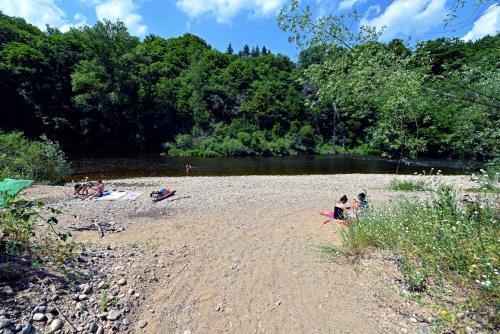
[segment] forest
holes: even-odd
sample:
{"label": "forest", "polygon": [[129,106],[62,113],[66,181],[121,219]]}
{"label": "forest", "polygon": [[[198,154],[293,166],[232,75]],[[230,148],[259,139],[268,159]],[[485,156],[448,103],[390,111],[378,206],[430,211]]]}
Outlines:
{"label": "forest", "polygon": [[[296,62],[263,46],[244,46],[242,50],[234,50],[230,44],[225,52],[214,49],[201,38],[190,34],[170,39],[150,35],[141,40],[131,35],[123,23],[99,22],[93,26],[74,28],[65,33],[49,27],[45,32],[21,19],[0,14],[0,132],[22,132],[29,139],[45,138],[58,143],[67,155],[133,154],[141,152],[161,152],[173,155],[224,156],[350,153],[413,158],[420,156],[485,160],[498,156],[500,101],[500,36],[487,36],[474,42],[443,38],[420,42],[412,46],[398,39],[385,43],[369,40],[350,46],[329,45],[321,42],[303,48]],[[291,26],[282,20],[281,27],[285,30]]]}

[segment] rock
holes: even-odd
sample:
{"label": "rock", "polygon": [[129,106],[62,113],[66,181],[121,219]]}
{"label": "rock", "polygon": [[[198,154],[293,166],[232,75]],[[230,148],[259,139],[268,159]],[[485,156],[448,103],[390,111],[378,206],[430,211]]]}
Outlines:
{"label": "rock", "polygon": [[465,330],[467,334],[474,334],[474,330],[471,328],[472,327],[466,326]]}
{"label": "rock", "polygon": [[129,289],[128,292],[129,295],[133,295],[135,292],[135,290],[133,289]]}
{"label": "rock", "polygon": [[102,326],[98,326],[98,327],[95,333],[98,334],[104,334],[104,328]]}
{"label": "rock", "polygon": [[0,329],[6,328],[7,327],[11,325],[11,321],[4,316],[0,316]]}
{"label": "rock", "polygon": [[88,296],[84,294],[80,295],[79,294],[78,299],[79,301],[83,301],[88,299]]}
{"label": "rock", "polygon": [[127,281],[123,278],[121,279],[117,282],[117,284],[122,286],[127,284]]}
{"label": "rock", "polygon": [[31,332],[33,328],[31,322],[26,322],[28,323],[24,324],[22,328],[20,333],[23,334],[27,334],[31,333]]}
{"label": "rock", "polygon": [[108,315],[108,312],[103,312],[99,314],[98,317],[102,319],[106,319]]}
{"label": "rock", "polygon": [[410,316],[409,321],[413,323],[417,323],[418,321],[416,318],[412,317],[411,317]]}
{"label": "rock", "polygon": [[37,313],[45,313],[47,307],[44,305],[40,306],[39,306],[35,308],[34,312]]}
{"label": "rock", "polygon": [[276,301],[275,304],[277,306],[281,305],[281,301],[279,300],[280,301]]}
{"label": "rock", "polygon": [[13,294],[14,292],[12,288],[9,286],[7,285],[3,287],[0,290],[0,292],[4,294],[9,295]]}
{"label": "rock", "polygon": [[130,323],[130,321],[126,318],[125,317],[122,321],[122,324],[126,326],[128,326]]}
{"label": "rock", "polygon": [[2,330],[1,329],[0,333],[5,334],[14,334],[14,332],[13,332],[8,328],[6,328]]}
{"label": "rock", "polygon": [[34,314],[32,319],[35,321],[44,321],[46,318],[45,314],[41,313],[36,313]]}
{"label": "rock", "polygon": [[184,331],[183,334],[191,334],[192,333],[190,329],[188,329]]}
{"label": "rock", "polygon": [[420,333],[423,334],[431,334],[431,330],[429,326],[422,326],[424,327],[420,328]]}
{"label": "rock", "polygon": [[89,294],[89,293],[91,290],[92,289],[90,285],[88,284],[83,284],[81,287],[81,293],[85,295]]}
{"label": "rock", "polygon": [[49,305],[48,307],[47,305],[46,313],[58,314],[58,313],[57,309],[53,306]]}
{"label": "rock", "polygon": [[103,289],[107,289],[109,288],[109,284],[105,282],[101,282],[100,284],[99,282],[98,288],[99,290]]}
{"label": "rock", "polygon": [[50,332],[52,333],[62,328],[63,327],[63,323],[61,319],[54,319],[50,325]]}
{"label": "rock", "polygon": [[97,331],[98,327],[96,323],[92,322],[93,323],[90,323],[88,330],[91,333],[95,333]]}
{"label": "rock", "polygon": [[113,321],[118,319],[121,316],[121,312],[117,310],[111,310],[105,319]]}
{"label": "rock", "polygon": [[54,318],[54,315],[50,313],[46,313],[45,315],[47,319],[46,325],[50,325]]}
{"label": "rock", "polygon": [[138,323],[139,328],[143,328],[149,323],[145,320],[140,320]]}

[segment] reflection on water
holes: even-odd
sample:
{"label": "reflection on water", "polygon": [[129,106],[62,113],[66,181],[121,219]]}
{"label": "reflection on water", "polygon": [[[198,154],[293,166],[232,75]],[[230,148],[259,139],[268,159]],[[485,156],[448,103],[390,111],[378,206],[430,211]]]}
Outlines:
{"label": "reflection on water", "polygon": [[[74,171],[73,179],[79,179],[87,176],[93,179],[101,178],[108,179],[154,176],[185,176],[185,164],[193,165],[189,176],[219,176],[242,175],[292,175],[315,174],[376,173],[388,174],[396,172],[398,161],[355,156],[337,155],[294,156],[274,157],[216,157],[212,158],[194,157],[164,157],[157,155],[142,155],[137,157],[115,158],[99,158],[73,159],[72,164]],[[468,174],[470,166],[461,161],[438,160],[420,160],[400,165],[399,173],[404,174],[422,173],[424,170],[427,174],[433,167],[435,172],[440,169],[443,174]]]}

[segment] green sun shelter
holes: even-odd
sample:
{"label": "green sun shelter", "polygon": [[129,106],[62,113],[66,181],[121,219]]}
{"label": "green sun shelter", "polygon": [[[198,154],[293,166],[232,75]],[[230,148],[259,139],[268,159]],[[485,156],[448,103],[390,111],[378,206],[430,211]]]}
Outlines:
{"label": "green sun shelter", "polygon": [[13,196],[17,194],[22,190],[30,186],[33,182],[32,180],[12,179],[5,179],[2,181],[0,181],[0,207],[4,206],[7,196]]}

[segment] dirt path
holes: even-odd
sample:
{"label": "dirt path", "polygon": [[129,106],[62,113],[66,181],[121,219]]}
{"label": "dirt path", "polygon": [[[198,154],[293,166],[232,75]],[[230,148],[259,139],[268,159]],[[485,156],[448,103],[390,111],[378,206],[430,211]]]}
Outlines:
{"label": "dirt path", "polygon": [[[148,319],[148,325],[137,332],[144,333],[381,333],[394,332],[419,333],[426,324],[416,323],[396,310],[404,309],[406,313],[426,312],[396,293],[393,282],[399,275],[393,263],[379,258],[364,259],[354,266],[344,258],[334,261],[322,257],[314,248],[322,244],[339,244],[339,226],[323,225],[318,211],[331,208],[336,198],[346,192],[350,197],[365,188],[373,205],[383,202],[395,194],[386,189],[393,176],[375,175],[351,175],[346,176],[245,177],[221,178],[180,178],[172,181],[181,198],[184,193],[191,196],[175,201],[163,201],[156,207],[144,210],[156,210],[154,215],[141,214],[124,220],[125,232],[110,235],[99,241],[91,234],[84,234],[80,237],[106,244],[132,244],[138,242],[155,255],[150,261],[163,264],[154,270],[157,281],[141,283],[145,288],[137,319]],[[141,282],[144,267],[130,267],[133,276]],[[466,182],[464,177],[448,177],[449,182]],[[158,214],[158,210],[172,212],[164,217]]]}

